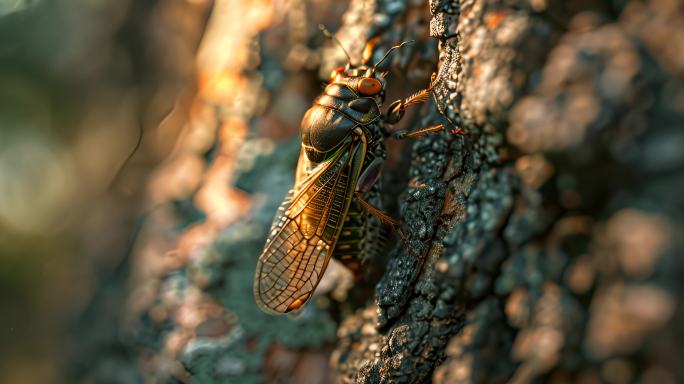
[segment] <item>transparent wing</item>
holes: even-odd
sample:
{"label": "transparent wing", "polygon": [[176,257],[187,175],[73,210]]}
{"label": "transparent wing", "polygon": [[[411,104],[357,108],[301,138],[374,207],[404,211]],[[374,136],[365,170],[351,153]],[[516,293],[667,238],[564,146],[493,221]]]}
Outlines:
{"label": "transparent wing", "polygon": [[[258,259],[254,283],[254,295],[257,303],[265,312],[281,314],[299,308],[308,301],[324,273],[338,237],[351,200],[365,155],[365,141],[350,141],[344,145],[327,161],[318,165],[303,180],[299,180],[280,206],[275,218],[264,250]],[[300,161],[306,161],[306,157],[300,157]]]}

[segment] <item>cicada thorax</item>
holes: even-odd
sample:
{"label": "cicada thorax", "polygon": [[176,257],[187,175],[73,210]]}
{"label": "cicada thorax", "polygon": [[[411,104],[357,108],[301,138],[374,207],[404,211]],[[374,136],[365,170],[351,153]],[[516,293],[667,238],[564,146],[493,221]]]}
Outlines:
{"label": "cicada thorax", "polygon": [[[364,174],[375,159],[385,159],[386,153],[381,126],[382,122],[378,98],[361,95],[358,89],[363,78],[352,78],[351,82],[333,83],[328,85],[321,96],[316,99],[313,106],[306,112],[301,125],[302,143],[305,155],[312,168],[326,159],[353,134],[354,129],[360,128],[365,136],[366,143],[366,151],[360,174]],[[351,197],[351,201],[337,243],[332,255],[357,275],[361,266],[380,249],[379,245],[384,237],[382,224],[365,210],[355,197]],[[369,191],[364,191],[365,200],[379,207],[381,203],[379,185],[372,185]]]}
{"label": "cicada thorax", "polygon": [[314,162],[320,162],[324,160],[350,136],[356,127],[367,128],[380,119],[381,115],[378,97],[366,96],[359,94],[358,87],[362,85],[363,78],[352,78],[329,84],[325,89],[322,95],[315,100],[313,106],[307,111],[302,120],[301,125],[302,144],[309,159]]}

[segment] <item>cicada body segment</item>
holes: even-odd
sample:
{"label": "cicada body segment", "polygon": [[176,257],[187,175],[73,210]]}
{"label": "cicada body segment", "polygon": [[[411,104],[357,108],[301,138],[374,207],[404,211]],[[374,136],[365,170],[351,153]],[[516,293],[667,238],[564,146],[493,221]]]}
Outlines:
{"label": "cicada body segment", "polygon": [[346,137],[350,136],[355,127],[366,126],[378,120],[381,116],[378,101],[372,98],[360,97],[353,84],[341,83],[333,83],[326,87],[323,94],[316,99],[313,105],[305,114],[301,123],[301,130],[302,144],[309,159],[313,162],[320,162],[327,158],[331,152],[338,148]]}
{"label": "cicada body segment", "polygon": [[316,104],[307,111],[302,121],[301,125],[302,145],[305,150],[308,159],[316,163],[321,162],[347,138],[356,125],[354,121],[350,119],[341,112],[321,105]]}

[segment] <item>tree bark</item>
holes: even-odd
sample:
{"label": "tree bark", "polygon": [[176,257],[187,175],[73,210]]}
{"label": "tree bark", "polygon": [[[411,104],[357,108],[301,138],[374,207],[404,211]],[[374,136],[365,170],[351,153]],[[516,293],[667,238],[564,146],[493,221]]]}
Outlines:
{"label": "tree bark", "polygon": [[[199,55],[199,84],[190,119],[172,155],[150,183],[151,209],[129,259],[118,294],[130,289],[116,337],[104,340],[126,351],[133,370],[150,382],[351,382],[362,383],[621,382],[683,381],[681,335],[682,211],[684,116],[684,9],[676,1],[433,0],[429,1],[351,0],[341,19],[322,11],[338,3],[292,1],[286,13],[265,1],[253,9],[234,1],[216,2]],[[375,270],[346,292],[344,271],[330,278],[339,286],[314,299],[297,319],[264,315],[250,297],[254,267],[276,208],[292,182],[299,147],[298,122],[330,70],[346,60],[340,50],[316,31],[315,25],[324,22],[357,61],[367,41],[376,41],[376,55],[404,40],[417,40],[394,59],[388,102],[427,85],[434,71],[434,99],[406,119],[409,129],[442,123],[447,129],[406,143],[390,143],[390,159],[383,178],[386,208],[400,218],[407,245],[395,240],[370,266]],[[197,179],[175,194],[167,192],[189,174]],[[99,383],[103,370],[83,370],[77,375]],[[115,358],[104,353],[92,358],[96,367]],[[114,382],[125,377],[104,370]]]}

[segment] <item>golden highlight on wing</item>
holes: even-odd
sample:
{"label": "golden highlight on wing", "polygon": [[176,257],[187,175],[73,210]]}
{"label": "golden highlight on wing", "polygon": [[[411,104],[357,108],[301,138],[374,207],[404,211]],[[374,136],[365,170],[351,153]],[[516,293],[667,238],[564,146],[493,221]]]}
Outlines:
{"label": "golden highlight on wing", "polygon": [[[351,141],[344,145],[327,161],[318,165],[304,180],[298,181],[281,205],[271,228],[265,249],[258,259],[253,289],[256,302],[264,312],[279,314],[285,313],[299,308],[307,302],[320,280],[326,268],[338,237],[351,200],[365,155],[365,141]],[[308,161],[303,155],[300,160]]]}

